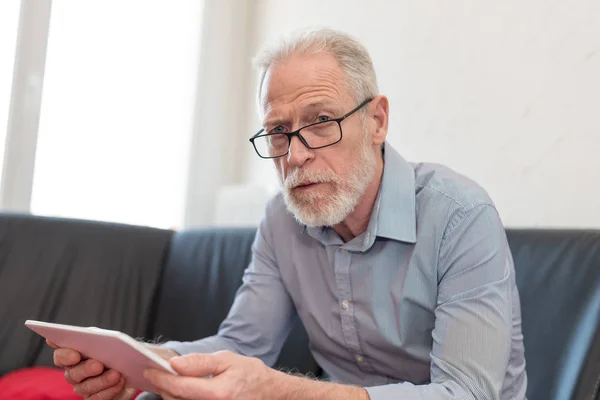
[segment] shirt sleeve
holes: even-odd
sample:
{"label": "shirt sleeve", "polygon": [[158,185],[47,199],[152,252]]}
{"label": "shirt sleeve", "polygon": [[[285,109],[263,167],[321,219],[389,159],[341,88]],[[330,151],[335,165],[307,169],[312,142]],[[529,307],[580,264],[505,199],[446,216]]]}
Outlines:
{"label": "shirt sleeve", "polygon": [[435,324],[432,332],[433,344],[431,354],[431,383],[423,385],[404,383],[366,388],[371,400],[395,399],[402,400],[456,400],[460,399],[499,400],[510,354],[512,321],[511,290],[511,276],[514,272],[504,228],[494,207],[488,204],[477,206],[467,211],[459,210],[447,225],[440,249],[438,260],[438,299],[435,311]]}
{"label": "shirt sleeve", "polygon": [[243,355],[259,358],[269,366],[274,364],[291,329],[296,315],[295,307],[282,281],[275,257],[272,238],[267,221],[268,215],[267,209],[267,217],[261,222],[252,247],[252,259],[243,276],[243,282],[236,294],[235,299],[226,319],[222,322],[216,335],[191,342],[168,342],[162,345],[181,354],[213,352],[223,350],[228,350]]}

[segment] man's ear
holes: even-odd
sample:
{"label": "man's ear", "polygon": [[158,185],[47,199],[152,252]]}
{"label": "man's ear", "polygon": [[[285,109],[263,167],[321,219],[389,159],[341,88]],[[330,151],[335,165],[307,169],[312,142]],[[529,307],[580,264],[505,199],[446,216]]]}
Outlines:
{"label": "man's ear", "polygon": [[373,130],[372,141],[372,145],[380,145],[384,143],[386,139],[388,129],[389,113],[389,103],[386,96],[381,95],[374,98],[369,105],[369,114],[371,115],[371,119],[375,129]]}

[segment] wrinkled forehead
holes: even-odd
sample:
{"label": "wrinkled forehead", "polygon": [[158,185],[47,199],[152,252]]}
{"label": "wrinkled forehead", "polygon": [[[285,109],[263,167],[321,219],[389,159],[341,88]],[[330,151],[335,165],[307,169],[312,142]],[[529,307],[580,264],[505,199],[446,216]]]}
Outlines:
{"label": "wrinkled forehead", "polygon": [[267,70],[260,89],[260,109],[262,116],[270,113],[273,109],[288,105],[300,103],[306,103],[308,98],[317,97],[344,102],[351,98],[347,85],[346,77],[336,58],[327,52],[307,55],[293,55],[272,64]]}

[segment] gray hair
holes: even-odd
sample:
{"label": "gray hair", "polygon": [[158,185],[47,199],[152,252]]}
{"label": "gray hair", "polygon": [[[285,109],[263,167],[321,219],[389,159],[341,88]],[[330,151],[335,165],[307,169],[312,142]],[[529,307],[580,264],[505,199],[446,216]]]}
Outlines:
{"label": "gray hair", "polygon": [[264,105],[262,89],[267,71],[272,64],[285,59],[294,54],[301,54],[330,53],[336,58],[345,74],[347,88],[357,103],[378,95],[378,89],[376,75],[371,58],[365,47],[354,38],[342,32],[327,28],[311,30],[306,30],[295,33],[288,37],[283,37],[273,45],[267,46],[260,51],[254,62],[255,66],[259,69],[260,76],[257,94],[258,105],[261,112]]}

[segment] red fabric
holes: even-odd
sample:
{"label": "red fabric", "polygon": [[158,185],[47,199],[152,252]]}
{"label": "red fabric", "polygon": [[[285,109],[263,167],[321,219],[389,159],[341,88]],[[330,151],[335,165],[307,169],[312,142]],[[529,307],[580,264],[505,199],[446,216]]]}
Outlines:
{"label": "red fabric", "polygon": [[10,373],[0,378],[0,399],[7,400],[81,400],[81,397],[75,394],[72,387],[64,378],[64,371],[60,369],[41,367],[35,367],[20,370]]}
{"label": "red fabric", "polygon": [[[64,372],[62,369],[42,367],[33,367],[19,370],[8,374],[0,378],[0,400],[81,400],[82,398],[74,393],[72,386],[64,379]],[[136,398],[142,391],[138,391],[134,398]]]}

